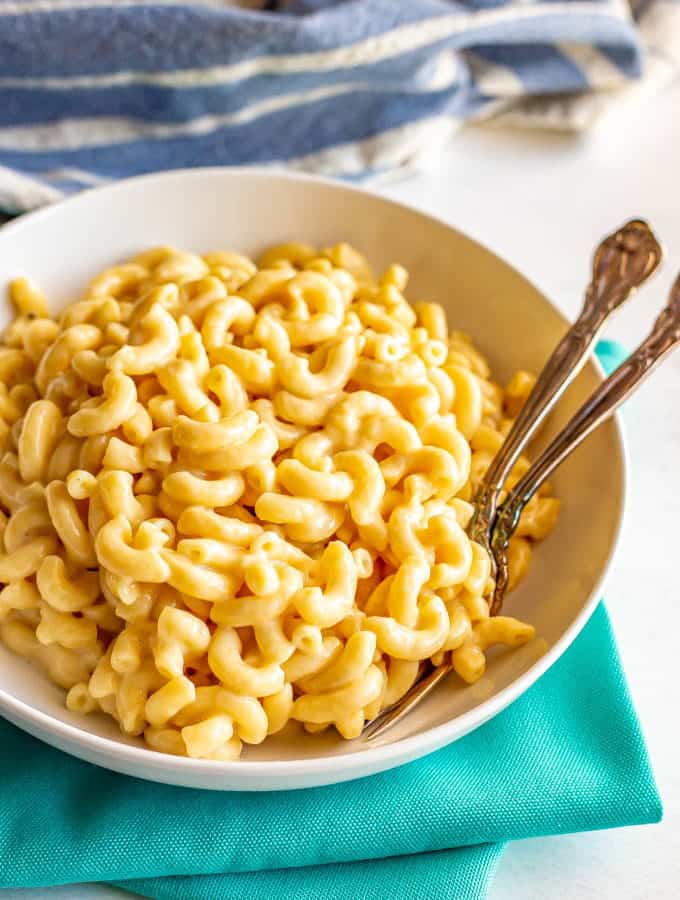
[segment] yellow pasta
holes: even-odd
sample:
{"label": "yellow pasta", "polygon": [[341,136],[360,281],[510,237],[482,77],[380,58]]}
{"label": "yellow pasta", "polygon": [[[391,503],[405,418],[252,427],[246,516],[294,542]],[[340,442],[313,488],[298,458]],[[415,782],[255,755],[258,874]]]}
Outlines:
{"label": "yellow pasta", "polygon": [[[0,345],[0,636],[10,649],[39,665],[65,692],[65,705],[76,714],[102,712],[117,719],[123,732],[142,737],[153,750],[211,760],[237,760],[243,745],[259,743],[295,720],[311,733],[334,727],[346,740],[360,735],[365,722],[408,691],[424,662],[447,659],[465,683],[482,677],[490,645],[516,646],[532,638],[532,627],[509,617],[489,617],[490,565],[484,549],[466,536],[475,489],[532,387],[533,375],[518,371],[504,391],[490,380],[488,366],[465,335],[450,331],[441,305],[406,301],[407,271],[395,264],[377,279],[364,258],[346,243],[319,250],[300,242],[271,247],[256,264],[240,254],[220,250],[203,256],[159,247],[100,274],[78,299],[53,320],[44,294],[26,278],[14,281],[9,294],[17,314]],[[543,539],[555,525],[559,502],[544,488],[526,507],[508,552],[511,588],[526,575],[534,542]],[[529,466],[524,456],[512,471],[506,490]]]}

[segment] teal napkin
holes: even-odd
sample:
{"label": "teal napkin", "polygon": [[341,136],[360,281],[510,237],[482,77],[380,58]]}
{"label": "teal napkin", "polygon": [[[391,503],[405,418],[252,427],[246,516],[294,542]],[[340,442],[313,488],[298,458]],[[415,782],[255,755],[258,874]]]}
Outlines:
{"label": "teal napkin", "polygon": [[[0,719],[0,887],[22,887],[105,880],[157,900],[302,900],[322,897],[326,900],[357,900],[400,895],[431,899],[484,897],[506,840],[651,822],[661,818],[661,806],[636,715],[631,702],[606,611],[601,605],[572,647],[528,692],[488,724],[448,747],[401,768],[347,784],[282,793],[217,793],[158,785],[105,771],[53,750]],[[607,342],[601,357],[610,368],[622,358],[620,348]]]}

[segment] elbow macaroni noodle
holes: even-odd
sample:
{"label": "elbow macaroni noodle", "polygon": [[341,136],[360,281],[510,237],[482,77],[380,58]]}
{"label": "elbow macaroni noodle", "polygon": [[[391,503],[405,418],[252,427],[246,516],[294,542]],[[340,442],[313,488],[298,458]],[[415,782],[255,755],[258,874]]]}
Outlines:
{"label": "elbow macaroni noodle", "polygon": [[[468,684],[482,676],[489,645],[522,645],[534,629],[508,616],[489,618],[490,566],[484,550],[465,535],[475,489],[533,385],[532,375],[519,371],[504,391],[490,381],[487,364],[463,334],[449,331],[440,305],[405,301],[407,272],[395,264],[376,280],[364,259],[346,244],[323,250],[293,243],[271,248],[256,264],[234,252],[195,255],[159,247],[99,275],[79,300],[51,319],[44,295],[28,279],[16,279],[9,292],[17,314],[0,344],[0,636],[9,648],[40,665],[66,693],[66,707],[79,713],[104,711],[156,751],[220,760],[238,759],[243,744],[257,744],[295,719],[311,733],[332,726],[345,738],[358,737],[365,722],[410,689],[423,662],[450,656],[454,670]],[[525,576],[534,542],[545,537],[555,523],[559,503],[545,487],[527,506],[508,551],[511,587]],[[515,483],[529,463],[522,457],[508,481]]]}

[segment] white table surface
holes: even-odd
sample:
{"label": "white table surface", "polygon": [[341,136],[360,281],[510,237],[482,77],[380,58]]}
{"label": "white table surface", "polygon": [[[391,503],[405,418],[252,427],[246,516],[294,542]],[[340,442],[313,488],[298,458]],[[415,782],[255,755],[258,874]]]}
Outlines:
{"label": "white table surface", "polygon": [[[621,313],[607,333],[633,347],[646,332],[680,262],[680,81],[658,96],[617,108],[584,137],[504,131],[491,129],[464,131],[432,172],[405,179],[384,189],[392,197],[414,204],[451,222],[510,260],[573,317],[578,309],[590,254],[599,237],[627,218],[638,215],[650,219],[666,242],[670,256],[663,274]],[[671,900],[680,896],[680,684],[678,675],[680,556],[672,538],[680,521],[680,351],[626,407],[631,467],[631,494],[622,548],[607,590],[608,603],[637,709],[641,718],[665,808],[665,820],[659,825],[515,842],[506,851],[492,889],[491,900],[581,900],[599,898]],[[130,895],[104,886],[85,885],[50,889],[0,891],[0,900],[110,900]]]}

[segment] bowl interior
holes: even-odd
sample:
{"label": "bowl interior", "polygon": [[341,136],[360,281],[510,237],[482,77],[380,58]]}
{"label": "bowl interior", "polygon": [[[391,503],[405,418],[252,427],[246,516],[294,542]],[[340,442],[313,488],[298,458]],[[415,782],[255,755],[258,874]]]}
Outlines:
{"label": "bowl interior", "polygon": [[[222,170],[198,170],[139,179],[82,196],[0,231],[0,293],[14,276],[30,273],[48,294],[53,309],[78,296],[85,282],[104,267],[153,245],[167,243],[195,251],[231,248],[254,255],[274,242],[297,239],[320,245],[346,240],[365,253],[377,269],[397,260],[410,270],[409,299],[432,299],[446,306],[450,326],[468,332],[491,363],[494,378],[503,384],[517,367],[538,371],[565,328],[565,320],[530,283],[490,252],[445,224],[376,196],[328,182],[278,174]],[[624,479],[622,450],[616,426],[610,422],[589,439],[556,474],[552,483],[563,505],[557,530],[535,551],[528,580],[508,599],[506,611],[535,624],[540,638],[518,651],[492,653],[486,675],[473,687],[465,687],[451,679],[381,741],[386,745],[442,724],[485,703],[517,679],[566,633],[587,605],[607,565],[621,518]],[[120,736],[116,725],[104,717],[83,717],[64,710],[62,692],[49,684],[42,675],[0,645],[0,691],[60,721],[114,741],[137,744]],[[345,742],[327,735],[301,737],[292,726],[279,736],[247,751],[247,760],[288,760],[352,754],[366,747],[359,742]],[[598,382],[596,366],[588,364],[563,400],[537,443],[554,433]],[[0,327],[9,319],[7,303],[0,306]]]}

